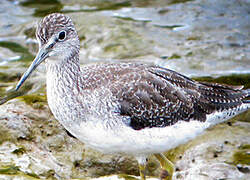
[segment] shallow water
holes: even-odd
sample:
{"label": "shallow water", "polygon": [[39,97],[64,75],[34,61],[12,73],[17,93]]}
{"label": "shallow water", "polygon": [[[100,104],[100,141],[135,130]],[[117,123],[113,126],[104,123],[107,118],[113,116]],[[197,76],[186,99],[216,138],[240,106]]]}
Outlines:
{"label": "shallow water", "polygon": [[37,43],[34,34],[36,24],[40,18],[52,12],[60,12],[65,13],[72,17],[77,27],[81,40],[81,55],[82,63],[96,61],[106,61],[103,59],[108,59],[108,61],[122,61],[125,59],[132,61],[139,59],[143,61],[161,65],[181,72],[190,76],[205,76],[210,75],[215,76],[236,73],[250,73],[250,67],[249,59],[250,53],[250,45],[249,31],[250,27],[249,14],[250,9],[248,1],[222,1],[218,2],[214,0],[206,1],[197,0],[195,1],[127,1],[123,0],[117,1],[66,1],[11,1],[3,0],[1,2],[0,16],[1,20],[0,33],[0,66],[13,66],[12,62],[22,64],[26,61],[31,61],[37,50]]}
{"label": "shallow water", "polygon": [[[1,77],[0,82],[3,78],[12,79],[12,81],[6,82],[6,80],[0,84],[0,94],[3,99],[3,94],[12,89],[17,81],[33,59],[38,49],[38,45],[35,36],[36,25],[39,20],[46,15],[53,12],[61,12],[71,16],[76,26],[81,42],[80,60],[82,64],[90,63],[126,61],[130,61],[155,64],[175,70],[191,77],[200,77],[204,76],[217,77],[233,74],[250,74],[250,23],[249,19],[250,1],[219,1],[211,0],[207,1],[197,0],[179,0],[175,1],[171,0],[145,1],[138,0],[134,1],[128,1],[124,0],[116,1],[84,1],[76,0],[72,2],[64,0],[60,1],[56,0],[51,1],[45,0],[34,1],[30,0],[23,1],[7,0],[0,1],[0,69]],[[44,68],[42,64],[29,80],[32,84],[36,84],[36,90],[44,86],[44,81],[39,81],[44,79]],[[11,94],[3,102],[16,96]],[[244,77],[250,77],[246,75]]]}

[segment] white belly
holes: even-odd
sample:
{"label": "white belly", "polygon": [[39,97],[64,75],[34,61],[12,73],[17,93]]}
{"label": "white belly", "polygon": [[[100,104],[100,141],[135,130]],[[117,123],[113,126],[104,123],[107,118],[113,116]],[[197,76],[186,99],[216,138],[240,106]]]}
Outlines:
{"label": "white belly", "polygon": [[183,121],[180,121],[174,125],[162,128],[147,128],[140,130],[135,130],[127,125],[123,124],[114,124],[114,126],[110,126],[109,124],[99,120],[94,117],[89,116],[87,122],[80,123],[80,126],[75,126],[72,132],[77,138],[87,145],[104,153],[121,153],[132,154],[136,156],[138,154],[151,154],[163,152],[176,147],[181,144],[185,143],[190,140],[201,134],[207,128],[211,126],[222,122],[249,108],[249,105],[242,105],[242,107],[237,109],[233,109],[229,111],[211,114],[207,116],[207,122],[191,121],[187,122]]}

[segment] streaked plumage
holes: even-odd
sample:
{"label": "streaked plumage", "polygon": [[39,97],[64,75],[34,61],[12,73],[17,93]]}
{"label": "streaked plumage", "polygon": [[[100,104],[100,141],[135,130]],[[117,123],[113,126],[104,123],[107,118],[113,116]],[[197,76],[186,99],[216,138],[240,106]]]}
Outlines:
{"label": "streaked plumage", "polygon": [[[56,13],[46,17],[40,22],[36,34],[40,45],[40,49],[36,58],[29,69],[24,75],[17,86],[17,90],[30,74],[41,62],[47,58],[46,63],[47,91],[48,103],[54,115],[67,130],[81,141],[92,147],[105,153],[127,153],[135,156],[140,165],[141,179],[145,178],[144,167],[147,157],[152,154],[156,154],[162,165],[166,176],[169,171],[169,176],[162,178],[169,179],[172,177],[173,167],[160,153],[175,147],[195,137],[208,127],[215,124],[222,122],[231,117],[250,108],[250,101],[245,99],[250,96],[250,90],[242,90],[243,86],[233,86],[194,81],[178,73],[168,69],[156,66],[130,63],[104,64],[98,64],[85,66],[81,68],[79,62],[79,49],[80,43],[74,26],[70,18],[61,14]],[[63,30],[66,35],[62,34]],[[169,166],[167,168],[166,161]]]}

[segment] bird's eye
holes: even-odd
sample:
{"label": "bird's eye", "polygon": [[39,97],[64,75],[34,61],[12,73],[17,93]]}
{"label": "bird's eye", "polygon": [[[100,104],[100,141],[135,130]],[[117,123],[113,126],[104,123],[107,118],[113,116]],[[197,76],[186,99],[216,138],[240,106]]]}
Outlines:
{"label": "bird's eye", "polygon": [[65,31],[61,31],[58,36],[58,39],[61,41],[65,39],[66,37],[66,32]]}

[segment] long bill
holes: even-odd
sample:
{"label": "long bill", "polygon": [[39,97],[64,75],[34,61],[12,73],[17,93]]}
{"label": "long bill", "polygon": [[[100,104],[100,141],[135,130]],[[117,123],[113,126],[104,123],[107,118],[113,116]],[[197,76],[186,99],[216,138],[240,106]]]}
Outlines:
{"label": "long bill", "polygon": [[42,47],[37,54],[35,58],[32,63],[27,70],[23,75],[16,86],[15,90],[17,91],[22,85],[25,81],[30,75],[37,67],[37,66],[45,60],[48,56],[48,52],[49,52],[47,48],[46,47]]}

